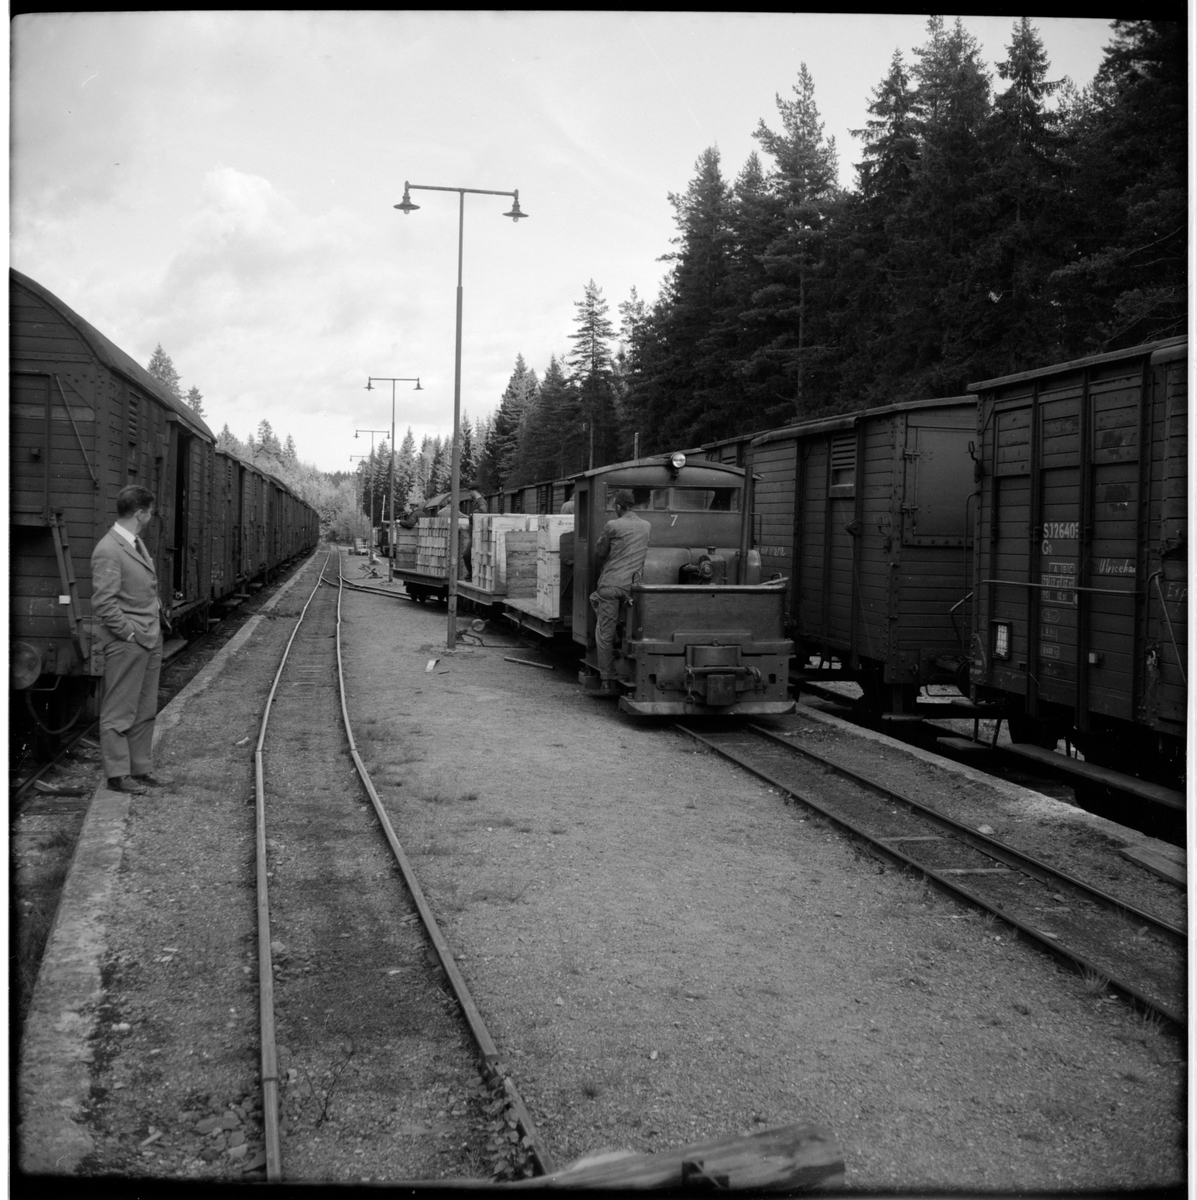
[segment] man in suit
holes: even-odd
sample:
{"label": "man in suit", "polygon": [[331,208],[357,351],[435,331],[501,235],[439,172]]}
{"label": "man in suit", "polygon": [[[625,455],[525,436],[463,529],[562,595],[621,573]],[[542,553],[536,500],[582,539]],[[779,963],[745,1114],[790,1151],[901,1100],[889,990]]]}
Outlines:
{"label": "man in suit", "polygon": [[128,486],[117,494],[117,521],[97,544],[92,554],[92,612],[97,623],[96,638],[104,659],[104,686],[100,717],[100,751],[109,790],[141,794],[163,783],[152,774],[152,746],[163,643],[156,573],[153,561],[139,535],[153,519],[156,497],[144,487]]}

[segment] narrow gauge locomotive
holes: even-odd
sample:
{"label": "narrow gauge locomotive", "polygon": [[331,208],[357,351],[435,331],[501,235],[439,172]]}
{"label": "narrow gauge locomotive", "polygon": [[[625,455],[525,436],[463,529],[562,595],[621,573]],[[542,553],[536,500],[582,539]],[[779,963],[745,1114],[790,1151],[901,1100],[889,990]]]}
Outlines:
{"label": "narrow gauge locomotive", "polygon": [[319,536],[319,516],[281,481],[233,455],[217,452],[209,426],[123,351],[34,280],[10,271],[10,659],[12,688],[24,694],[24,709],[45,729],[61,727],[82,711],[104,666],[94,647],[89,556],[96,542],[115,519],[116,494],[131,483],[145,486],[157,496],[158,514],[144,538],[156,563],[162,608],[177,635],[204,633],[214,603],[234,604],[250,581],[265,579],[282,564],[314,546]]}
{"label": "narrow gauge locomotive", "polygon": [[974,384],[978,402],[978,488],[971,677],[979,697],[1004,700],[1015,740],[1049,747],[1066,737],[1092,762],[1172,788],[1184,787],[1185,755],[1187,628],[1187,338],[1181,337]]}
{"label": "narrow gauge locomotive", "polygon": [[637,715],[700,714],[772,714],[792,712],[795,704],[788,696],[788,667],[793,644],[783,634],[784,580],[762,580],[760,553],[748,545],[750,507],[743,505],[746,476],[741,469],[708,462],[688,463],[683,454],[609,466],[584,473],[574,479],[573,596],[571,623],[573,640],[586,648],[580,680],[591,688],[599,686],[594,643],[596,615],[588,599],[602,570],[595,548],[605,523],[614,517],[614,494],[627,489],[635,498],[637,515],[651,524],[651,534],[644,567],[632,585],[630,601],[621,604],[615,644],[615,669],[622,709]]}

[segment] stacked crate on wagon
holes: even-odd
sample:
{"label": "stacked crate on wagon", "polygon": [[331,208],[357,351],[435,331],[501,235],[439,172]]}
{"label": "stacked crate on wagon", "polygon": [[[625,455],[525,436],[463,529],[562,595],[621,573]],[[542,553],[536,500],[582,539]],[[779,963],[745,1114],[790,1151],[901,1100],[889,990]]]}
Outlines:
{"label": "stacked crate on wagon", "polygon": [[[447,569],[449,549],[450,517],[432,517],[420,518],[417,525],[416,560],[415,565],[417,571],[432,575],[447,577]],[[469,528],[466,518],[459,518],[459,528]],[[459,563],[459,579],[461,573]]]}
{"label": "stacked crate on wagon", "polygon": [[419,541],[419,533],[417,528],[406,528],[400,525],[396,527],[394,558],[394,565],[395,569],[415,570],[417,563],[417,553]]}
{"label": "stacked crate on wagon", "polygon": [[534,530],[512,530],[505,535],[506,589],[505,599],[509,601],[535,602],[537,597],[538,565],[538,532]]}
{"label": "stacked crate on wagon", "polygon": [[560,546],[562,533],[572,533],[574,526],[573,514],[561,515],[543,515],[538,518],[537,537],[537,607],[544,616],[555,619],[561,616],[561,586],[562,582]]}
{"label": "stacked crate on wagon", "polygon": [[474,514],[472,521],[472,582],[477,588],[495,595],[503,595],[507,592],[506,537],[511,532],[524,532],[535,528],[536,517],[519,514],[501,515],[503,514]]}

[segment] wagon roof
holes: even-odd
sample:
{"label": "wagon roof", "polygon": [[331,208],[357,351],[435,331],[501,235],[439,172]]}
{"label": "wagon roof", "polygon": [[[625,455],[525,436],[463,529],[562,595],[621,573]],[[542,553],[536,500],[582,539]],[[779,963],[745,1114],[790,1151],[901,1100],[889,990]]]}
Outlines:
{"label": "wagon roof", "polygon": [[10,267],[10,278],[44,302],[70,324],[103,364],[150,393],[179,417],[182,422],[194,431],[214,441],[214,435],[202,418],[186,404],[179,400],[144,368],[47,289],[19,271]]}
{"label": "wagon roof", "polygon": [[1131,358],[1148,356],[1187,345],[1187,334],[1120,350],[1055,364],[1045,367],[968,384],[969,392],[979,392],[1000,386],[1087,368],[1093,366]]}
{"label": "wagon roof", "polygon": [[770,431],[752,439],[752,445],[756,446],[799,436],[814,436],[852,430],[860,420],[886,416],[899,412],[919,411],[943,407],[955,407],[964,404],[975,406],[975,398],[968,396],[950,397],[901,402],[830,417],[818,418]]}
{"label": "wagon roof", "polygon": [[[656,454],[632,460],[606,465],[575,474],[572,479],[590,478],[627,470],[660,467],[665,469],[669,454]],[[744,472],[743,468],[701,458],[692,458],[688,456],[686,469],[694,468],[721,471],[743,477]]]}

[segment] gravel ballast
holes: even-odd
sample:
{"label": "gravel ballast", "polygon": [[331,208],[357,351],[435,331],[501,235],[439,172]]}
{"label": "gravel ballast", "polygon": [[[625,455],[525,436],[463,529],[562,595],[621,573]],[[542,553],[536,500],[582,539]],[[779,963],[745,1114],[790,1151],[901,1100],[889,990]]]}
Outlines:
{"label": "gravel ballast", "polygon": [[[1184,1180],[1183,1041],[983,918],[877,861],[800,808],[660,723],[642,725],[582,691],[569,669],[493,620],[477,642],[446,654],[444,608],[351,593],[344,602],[345,670],[357,743],[510,1073],[558,1164],[607,1148],[649,1151],[808,1118],[829,1129],[842,1145],[849,1189],[1039,1189],[1176,1187]],[[245,944],[221,931],[242,928],[253,903],[241,861],[253,847],[245,821],[253,692],[218,679],[186,716],[187,746],[163,735],[163,769],[179,776],[200,744],[221,760],[229,794],[213,794],[202,825],[173,825],[169,805],[138,798],[124,831],[123,859],[100,921],[107,965],[96,1002],[76,1016],[93,1030],[90,1087],[100,1097],[71,1123],[96,1147],[125,1146],[127,1155],[76,1157],[74,1170],[193,1177],[230,1171],[227,1153],[208,1162],[186,1140],[201,1121],[230,1113],[253,1132],[255,1078]],[[1059,805],[1031,814],[1017,796],[800,713],[775,727],[836,744],[836,752],[916,779],[920,798],[1066,854],[1073,827]],[[154,839],[190,847],[187,877],[159,878]],[[239,653],[276,660],[286,631],[280,618]],[[1116,856],[1116,826],[1081,828],[1094,862]],[[162,902],[181,898],[164,943]],[[512,656],[555,664],[551,672],[505,660]],[[378,1114],[360,1113],[362,1129],[379,1130]]]}

